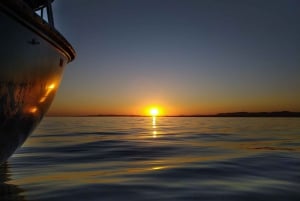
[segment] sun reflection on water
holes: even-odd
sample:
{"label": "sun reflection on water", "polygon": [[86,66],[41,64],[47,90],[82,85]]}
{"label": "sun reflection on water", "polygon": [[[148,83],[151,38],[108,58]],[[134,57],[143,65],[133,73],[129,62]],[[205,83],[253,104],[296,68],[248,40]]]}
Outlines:
{"label": "sun reflection on water", "polygon": [[152,133],[152,137],[155,138],[157,137],[157,132],[156,127],[157,129],[156,122],[156,117],[154,116],[152,116],[152,130],[153,128]]}
{"label": "sun reflection on water", "polygon": [[153,133],[152,137],[155,138],[157,137],[157,131],[155,130],[151,133]]}
{"label": "sun reflection on water", "polygon": [[152,118],[152,124],[153,128],[156,128],[156,117],[154,115]]}

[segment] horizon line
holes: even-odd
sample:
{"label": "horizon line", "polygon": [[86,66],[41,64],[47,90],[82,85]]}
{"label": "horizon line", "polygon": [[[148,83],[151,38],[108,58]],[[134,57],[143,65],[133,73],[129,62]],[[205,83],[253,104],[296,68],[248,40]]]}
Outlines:
{"label": "horizon line", "polygon": [[[273,111],[271,112],[227,112],[223,113],[207,114],[190,114],[170,115],[158,115],[155,117],[300,117],[300,112],[286,111]],[[58,114],[48,114],[47,117],[153,117],[150,115],[145,115],[125,114],[88,114],[78,115]]]}

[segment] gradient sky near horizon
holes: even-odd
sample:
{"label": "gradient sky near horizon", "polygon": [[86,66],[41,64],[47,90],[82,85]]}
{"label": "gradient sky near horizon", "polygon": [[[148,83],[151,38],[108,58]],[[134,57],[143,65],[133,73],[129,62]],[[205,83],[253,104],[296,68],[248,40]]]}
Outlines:
{"label": "gradient sky near horizon", "polygon": [[172,115],[187,114],[208,114],[222,112],[249,111],[300,111],[300,0],[88,0],[56,0],[53,5],[57,29],[69,40],[76,50],[77,58],[67,66],[60,88],[48,114],[80,115],[93,114],[143,114],[146,107],[157,106],[162,108],[164,114]]}

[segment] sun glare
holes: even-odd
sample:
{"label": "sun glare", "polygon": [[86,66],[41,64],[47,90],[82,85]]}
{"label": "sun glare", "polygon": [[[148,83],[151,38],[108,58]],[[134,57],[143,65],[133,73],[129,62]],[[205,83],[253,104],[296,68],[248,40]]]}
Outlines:
{"label": "sun glare", "polygon": [[159,110],[156,108],[151,108],[150,111],[151,116],[157,116],[159,114]]}

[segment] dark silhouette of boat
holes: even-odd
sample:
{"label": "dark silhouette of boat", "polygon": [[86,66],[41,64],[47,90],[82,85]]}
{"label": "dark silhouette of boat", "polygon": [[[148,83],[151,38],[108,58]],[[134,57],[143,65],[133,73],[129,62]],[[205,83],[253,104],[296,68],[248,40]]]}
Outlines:
{"label": "dark silhouette of boat", "polygon": [[66,39],[55,29],[51,4],[54,0],[0,0],[0,25],[1,33],[0,42],[1,46],[0,51],[0,164],[7,160],[14,152],[19,147],[23,144],[26,139],[38,124],[46,113],[51,103],[60,84],[60,81],[66,64],[75,59],[75,51]]}

